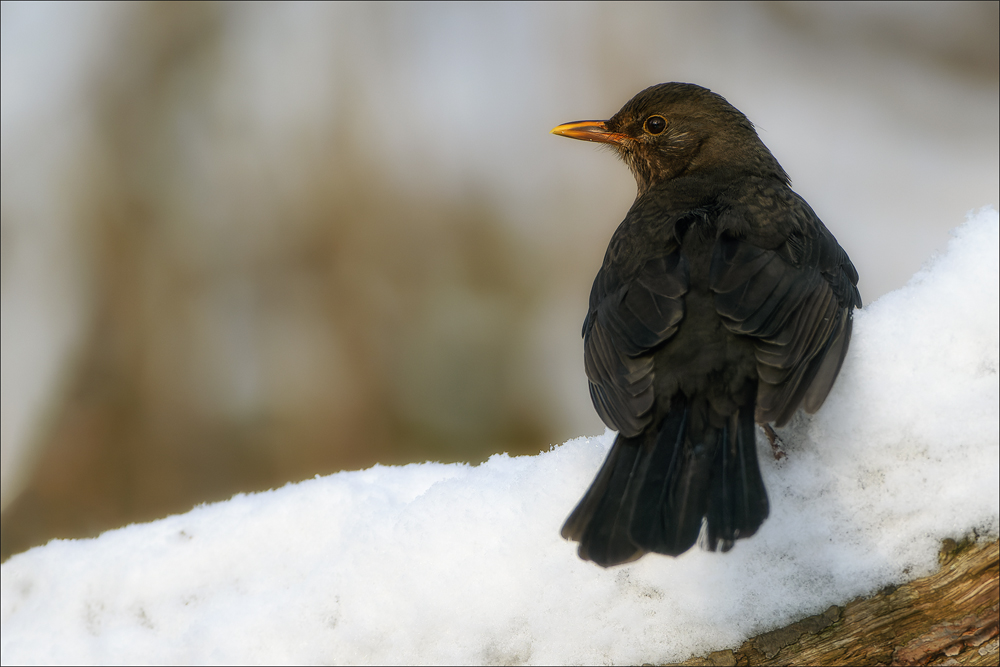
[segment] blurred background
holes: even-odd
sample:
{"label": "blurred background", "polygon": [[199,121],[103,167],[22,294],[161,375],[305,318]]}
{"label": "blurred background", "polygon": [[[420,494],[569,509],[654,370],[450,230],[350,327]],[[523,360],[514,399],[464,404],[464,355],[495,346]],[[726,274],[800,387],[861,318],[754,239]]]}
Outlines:
{"label": "blurred background", "polygon": [[609,152],[547,134],[557,123],[610,116],[637,91],[672,79],[708,85],[741,109],[854,260],[866,303],[905,283],[971,209],[998,203],[998,3],[502,4],[171,4],[2,4],[2,558],[57,537],[80,537],[249,492],[344,469],[430,460],[480,462],[494,453],[533,454],[573,437],[604,432],[587,393],[580,332],[589,290],[610,236],[635,196],[633,177]]}

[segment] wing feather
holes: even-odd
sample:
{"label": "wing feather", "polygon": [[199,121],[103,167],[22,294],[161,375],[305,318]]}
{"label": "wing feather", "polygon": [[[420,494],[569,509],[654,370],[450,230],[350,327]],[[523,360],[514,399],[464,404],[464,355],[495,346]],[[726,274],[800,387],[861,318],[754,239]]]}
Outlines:
{"label": "wing feather", "polygon": [[591,296],[591,309],[584,323],[584,345],[585,367],[590,383],[590,393],[598,414],[608,426],[628,436],[635,436],[649,423],[649,414],[654,402],[652,350],[674,335],[684,315],[683,297],[688,288],[687,265],[678,252],[648,260],[628,281],[619,281],[613,273],[604,267],[597,276]]}
{"label": "wing feather", "polygon": [[759,381],[756,418],[760,422],[785,423],[801,405],[812,413],[821,406],[839,372],[850,338],[853,308],[861,303],[856,287],[857,273],[844,251],[807,205],[799,199],[802,205],[789,207],[790,214],[799,216],[795,223],[796,232],[772,249],[723,231],[720,235],[714,251],[710,276],[716,307],[730,331],[756,338],[755,349]]}

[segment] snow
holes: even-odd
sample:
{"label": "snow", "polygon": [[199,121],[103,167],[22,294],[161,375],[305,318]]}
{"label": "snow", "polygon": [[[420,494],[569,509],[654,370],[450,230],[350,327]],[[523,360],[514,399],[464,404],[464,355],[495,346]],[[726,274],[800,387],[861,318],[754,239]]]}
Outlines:
{"label": "snow", "polygon": [[93,540],[56,541],[13,557],[2,566],[2,663],[662,663],[737,645],[746,638],[875,590],[934,571],[940,539],[1000,533],[999,387],[998,211],[983,208],[955,231],[947,251],[898,289],[857,313],[851,351],[827,404],[815,417],[798,416],[782,433],[788,458],[761,457],[773,513],[757,535],[724,554],[693,550],[676,559],[654,556],[608,571],[581,560],[557,532],[604,458],[614,434],[573,440],[536,456],[496,455],[480,466],[429,463],[340,473],[193,509],[186,514],[110,531]]}

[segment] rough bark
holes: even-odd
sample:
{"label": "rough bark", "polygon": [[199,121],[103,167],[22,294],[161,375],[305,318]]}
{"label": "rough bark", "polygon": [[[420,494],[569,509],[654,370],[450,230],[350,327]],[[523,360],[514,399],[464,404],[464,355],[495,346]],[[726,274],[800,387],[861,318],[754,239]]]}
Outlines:
{"label": "rough bark", "polygon": [[719,651],[680,663],[693,666],[778,665],[997,665],[1000,660],[998,649],[998,607],[1000,603],[1000,585],[998,581],[998,542],[979,543],[944,540],[939,557],[940,569],[935,573],[899,586],[889,587],[870,597],[851,601],[842,606],[832,606],[824,612],[751,639],[735,650]]}

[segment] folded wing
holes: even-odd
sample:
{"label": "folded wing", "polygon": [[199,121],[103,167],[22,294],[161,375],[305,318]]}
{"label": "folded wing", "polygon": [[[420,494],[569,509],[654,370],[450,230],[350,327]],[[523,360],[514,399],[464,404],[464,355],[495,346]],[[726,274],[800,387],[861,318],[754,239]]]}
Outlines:
{"label": "folded wing", "polygon": [[802,201],[802,206],[789,208],[790,214],[800,216],[783,243],[774,248],[759,247],[750,240],[723,232],[719,237],[713,255],[710,278],[717,309],[730,331],[754,337],[759,381],[756,420],[784,425],[800,406],[813,413],[822,405],[838,374],[847,351],[852,329],[852,310],[862,304],[856,286],[858,275],[846,254],[808,206]]}
{"label": "folded wing", "polygon": [[607,425],[627,436],[637,435],[648,423],[653,402],[653,361],[650,350],[667,340],[676,332],[684,314],[683,297],[688,288],[688,273],[686,263],[678,252],[648,260],[632,278],[624,282],[607,269],[602,269],[595,282],[591,297],[591,308],[584,325],[585,369],[589,378],[591,396],[598,413]]}

